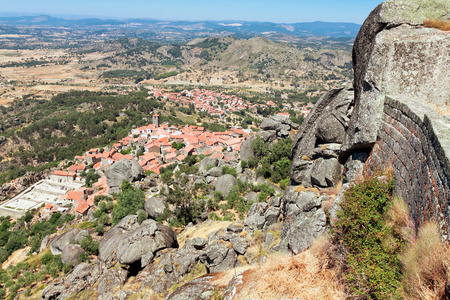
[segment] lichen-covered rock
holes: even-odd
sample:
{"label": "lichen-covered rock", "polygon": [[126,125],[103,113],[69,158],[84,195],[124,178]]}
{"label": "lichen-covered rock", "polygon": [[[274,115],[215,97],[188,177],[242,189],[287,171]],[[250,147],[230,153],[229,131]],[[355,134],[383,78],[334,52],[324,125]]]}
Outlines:
{"label": "lichen-covered rock", "polygon": [[244,221],[244,224],[250,228],[251,230],[262,229],[264,228],[264,225],[266,221],[265,215],[264,215],[268,207],[267,203],[263,202],[258,202],[260,203],[254,203],[250,208]]}
{"label": "lichen-covered rock", "polygon": [[163,202],[155,197],[151,197],[145,202],[144,207],[145,210],[152,219],[155,219],[161,216],[164,212],[166,207],[165,206]]}
{"label": "lichen-covered rock", "polygon": [[219,167],[214,167],[205,172],[206,175],[209,176],[218,177],[222,175],[222,169]]}
{"label": "lichen-covered rock", "polygon": [[242,161],[247,161],[251,158],[254,158],[255,156],[255,155],[251,146],[252,141],[257,137],[251,137],[243,142],[240,149],[240,157]]}
{"label": "lichen-covered rock", "polygon": [[150,263],[157,251],[167,248],[178,248],[176,236],[172,229],[164,225],[157,224],[154,220],[148,219],[143,222],[138,228],[129,231],[125,230],[117,225],[108,232],[100,242],[99,247],[99,259],[110,265],[113,261],[117,261],[123,264],[131,264],[140,261],[143,268]]}
{"label": "lichen-covered rock", "polygon": [[208,273],[219,272],[225,271],[232,268],[236,267],[239,263],[237,259],[237,256],[233,248],[226,247],[225,245],[219,242],[217,242],[207,246],[205,250],[205,254],[204,263]]}
{"label": "lichen-covered rock", "polygon": [[[332,90],[326,93],[316,104],[311,112],[301,126],[297,135],[292,151],[292,164],[291,179],[293,183],[302,185],[307,187],[311,187],[311,170],[313,163],[313,158],[317,158],[318,153],[317,148],[342,140],[342,131],[347,129],[349,118],[352,112],[351,105],[353,98],[353,88],[346,86],[345,88]],[[331,119],[338,128],[334,133],[327,133],[327,129],[330,125]]]}
{"label": "lichen-covered rock", "polygon": [[68,245],[76,241],[77,236],[80,231],[79,229],[71,228],[64,233],[54,238],[50,244],[50,248],[53,255],[57,255],[62,253],[63,249]]}
{"label": "lichen-covered rock", "polygon": [[96,281],[97,281],[101,274],[106,271],[105,267],[101,264],[91,265],[87,263],[82,263],[75,267],[71,274],[70,274],[65,278],[61,278],[55,281],[45,288],[42,294],[42,298],[48,300],[52,299],[56,299],[61,300],[77,294],[81,291],[93,286]]}
{"label": "lichen-covered rock", "polygon": [[283,216],[285,221],[282,226],[281,239],[281,248],[286,251],[288,250],[295,254],[296,254],[310,247],[315,239],[326,232],[326,215],[321,206],[322,202],[325,201],[327,196],[322,196],[318,197],[314,192],[296,192],[294,187],[287,187],[284,197],[285,201],[283,209]]}
{"label": "lichen-covered rock", "polygon": [[226,174],[219,177],[216,183],[215,190],[221,192],[223,196],[227,196],[229,193],[232,187],[236,186],[237,184],[237,180],[234,176],[229,174]]}
{"label": "lichen-covered rock", "polygon": [[129,182],[130,182],[139,180],[144,177],[144,173],[143,168],[139,165],[137,161],[135,160],[122,159],[109,167],[106,171],[107,183],[110,188],[109,190],[109,194],[112,194],[120,192],[120,187],[124,179]]}
{"label": "lichen-covered rock", "polygon": [[340,180],[340,176],[342,173],[342,167],[337,158],[333,158],[327,159],[320,158],[315,160],[312,167],[311,174],[311,183],[316,186],[323,187],[332,187]]}
{"label": "lichen-covered rock", "polygon": [[165,300],[184,300],[188,299],[205,300],[211,299],[213,293],[216,286],[209,281],[216,275],[206,275],[201,277],[200,277],[189,282],[189,283],[185,284],[178,288],[172,293],[167,296]]}
{"label": "lichen-covered rock", "polygon": [[381,120],[386,96],[391,96],[400,101],[405,100],[431,104],[435,106],[448,105],[449,85],[447,84],[450,73],[448,66],[450,55],[447,50],[450,46],[450,38],[447,33],[434,29],[420,27],[425,19],[450,19],[450,5],[448,1],[442,0],[415,0],[409,1],[389,0],[379,5],[368,17],[363,24],[354,43],[353,54],[355,97],[355,108],[342,147],[344,160],[352,151],[363,148],[371,148],[376,141]]}
{"label": "lichen-covered rock", "polygon": [[78,244],[70,244],[66,246],[65,246],[62,252],[61,257],[61,261],[65,264],[70,262],[74,266],[78,264],[79,256],[85,252]]}
{"label": "lichen-covered rock", "polygon": [[126,280],[128,275],[128,271],[121,268],[114,268],[116,269],[111,269],[107,271],[98,279],[98,283],[97,290],[99,295],[99,299],[111,299],[111,295],[115,289],[123,285]]}
{"label": "lichen-covered rock", "polygon": [[198,166],[198,172],[203,175],[212,167],[220,167],[223,163],[224,162],[220,159],[208,157],[204,157]]}

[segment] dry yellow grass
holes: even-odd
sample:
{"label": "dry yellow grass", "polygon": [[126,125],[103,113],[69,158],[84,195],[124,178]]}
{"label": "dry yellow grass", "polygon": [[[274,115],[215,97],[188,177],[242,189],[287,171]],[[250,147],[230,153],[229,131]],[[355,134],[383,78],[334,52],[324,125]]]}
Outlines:
{"label": "dry yellow grass", "polygon": [[1,265],[2,269],[6,269],[7,267],[11,265],[15,265],[20,262],[21,262],[27,258],[27,255],[30,250],[30,247],[28,247],[21,249],[17,250],[11,254],[5,262]]}
{"label": "dry yellow grass", "polygon": [[224,221],[211,221],[199,226],[196,226],[181,233],[181,234],[177,236],[179,245],[181,249],[184,245],[186,238],[191,239],[197,237],[204,238],[208,238],[208,235],[211,233],[227,227],[234,222]]}
{"label": "dry yellow grass", "polygon": [[410,245],[404,252],[401,257],[402,262],[404,265],[404,278],[401,290],[402,295],[404,299],[447,299],[448,293],[445,287],[449,284],[450,276],[450,248],[448,244],[442,242],[437,223],[427,223],[419,231],[417,240]]}
{"label": "dry yellow grass", "polygon": [[329,245],[328,241],[324,239],[319,239],[311,248],[293,257],[281,256],[268,257],[268,261],[264,264],[256,268],[247,270],[243,274],[243,284],[237,287],[237,291],[236,296],[232,299],[243,299],[247,298],[270,299],[290,298],[307,299],[345,299],[344,287],[339,280],[337,267],[334,267],[332,260],[328,255],[326,250]]}
{"label": "dry yellow grass", "polygon": [[426,19],[428,20],[424,20],[423,23],[424,27],[431,28],[436,28],[443,31],[450,31],[450,21],[446,20]]}

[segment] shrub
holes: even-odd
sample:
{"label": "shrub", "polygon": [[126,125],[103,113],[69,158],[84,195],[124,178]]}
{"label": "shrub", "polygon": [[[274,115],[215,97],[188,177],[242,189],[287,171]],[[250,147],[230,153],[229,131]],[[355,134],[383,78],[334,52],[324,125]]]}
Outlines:
{"label": "shrub", "polygon": [[93,241],[91,236],[89,235],[86,236],[86,237],[81,240],[80,245],[86,252],[88,254],[98,254],[98,252],[99,242],[95,241]]}
{"label": "shrub", "polygon": [[364,180],[348,189],[345,193],[345,198],[341,205],[341,209],[333,231],[336,245],[343,245],[346,254],[344,276],[351,292],[357,297],[363,297],[367,299],[385,299],[397,297],[397,288],[400,283],[401,275],[401,265],[398,255],[403,247],[404,241],[400,235],[392,227],[387,225],[388,210],[392,205],[392,193],[394,180],[390,175],[387,180],[382,180],[375,176]]}
{"label": "shrub", "polygon": [[237,172],[235,168],[225,165],[222,168],[222,173],[225,174],[229,174],[235,177],[237,176]]}
{"label": "shrub", "polygon": [[140,209],[137,213],[138,217],[138,223],[140,224],[149,217],[148,216],[148,215],[145,210]]}
{"label": "shrub", "polygon": [[46,265],[52,262],[53,260],[53,254],[52,256],[51,252],[47,252],[42,256],[41,260],[42,264]]}
{"label": "shrub", "polygon": [[64,265],[62,269],[62,271],[66,274],[72,271],[73,267],[72,263],[70,262],[69,262],[65,264]]}
{"label": "shrub", "polygon": [[286,188],[289,184],[290,180],[289,176],[288,178],[286,178],[280,181],[279,184],[281,189],[286,189]]}

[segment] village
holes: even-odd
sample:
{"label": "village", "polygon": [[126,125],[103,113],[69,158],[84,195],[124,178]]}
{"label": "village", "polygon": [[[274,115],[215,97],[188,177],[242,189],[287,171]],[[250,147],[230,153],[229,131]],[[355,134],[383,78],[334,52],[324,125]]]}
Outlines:
{"label": "village", "polygon": [[[152,123],[145,126],[132,129],[126,137],[106,147],[90,149],[80,156],[75,156],[72,163],[61,162],[58,168],[44,179],[39,181],[9,200],[0,205],[0,216],[10,216],[17,219],[29,210],[44,205],[43,214],[50,214],[56,212],[64,212],[83,215],[93,206],[95,197],[111,195],[111,191],[107,181],[106,174],[107,169],[115,163],[124,159],[137,161],[147,175],[153,173],[160,175],[160,168],[165,168],[175,163],[181,163],[186,157],[196,155],[208,156],[222,160],[226,163],[232,159],[240,159],[239,153],[242,142],[251,134],[252,130],[236,127],[223,132],[209,132],[203,126],[161,124],[159,113],[154,113],[152,117]],[[163,101],[170,101],[185,106],[193,105],[196,110],[221,117],[240,110],[256,112],[258,106],[265,107],[275,107],[276,103],[269,101],[264,104],[250,104],[238,96],[202,89],[184,90],[179,93],[169,92],[149,87],[148,98],[154,97]],[[311,112],[307,105],[294,108],[306,117]],[[93,172],[96,177],[96,182],[85,183],[87,172]],[[283,103],[284,108],[290,108],[289,103]],[[289,113],[281,112],[278,115],[289,116]]]}
{"label": "village", "polygon": [[[224,132],[209,132],[200,126],[172,126],[168,124],[160,124],[159,116],[156,112],[152,118],[152,124],[132,129],[128,136],[109,147],[90,149],[82,156],[75,156],[73,165],[56,170],[46,179],[40,181],[10,200],[0,205],[0,216],[8,215],[17,218],[24,214],[28,210],[44,205],[44,213],[65,212],[85,215],[90,207],[94,206],[94,197],[110,195],[110,188],[107,183],[106,170],[115,163],[123,159],[136,160],[147,174],[153,173],[160,174],[160,169],[175,163],[181,163],[187,156],[200,155],[221,159],[226,162],[232,159],[239,159],[240,147],[245,138],[251,131],[247,129],[233,128]],[[89,168],[101,177],[90,187],[86,187],[84,177]]]}
{"label": "village", "polygon": [[[235,95],[230,95],[219,92],[215,92],[210,90],[200,89],[184,90],[180,93],[176,93],[164,92],[163,90],[150,87],[149,98],[154,97],[158,98],[159,97],[175,103],[186,106],[193,104],[195,108],[199,111],[207,112],[211,115],[216,115],[221,117],[228,113],[231,113],[243,110],[249,111],[255,113],[257,112],[257,107],[265,108],[270,107],[276,107],[276,104],[272,101],[267,101],[266,104],[252,104],[245,101],[242,98]],[[283,102],[283,109],[292,109],[300,111],[305,117],[309,114],[311,109],[307,107],[313,104],[296,106],[286,102]]]}

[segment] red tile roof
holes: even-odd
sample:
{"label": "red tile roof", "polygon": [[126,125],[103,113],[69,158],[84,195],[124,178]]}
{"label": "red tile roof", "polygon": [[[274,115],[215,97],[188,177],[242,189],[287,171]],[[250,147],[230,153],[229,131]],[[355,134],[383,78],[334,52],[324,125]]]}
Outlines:
{"label": "red tile roof", "polygon": [[81,214],[85,213],[89,208],[89,204],[85,202],[86,203],[84,203],[80,205],[76,208],[76,212],[80,213]]}

